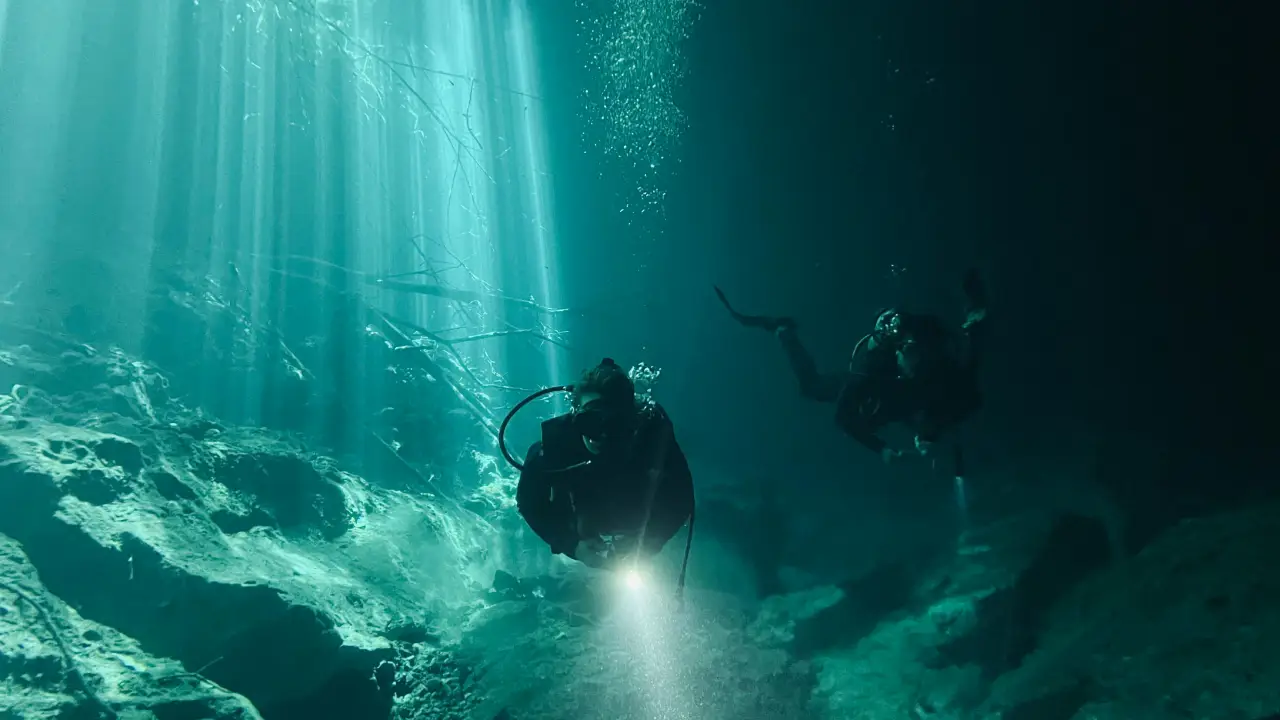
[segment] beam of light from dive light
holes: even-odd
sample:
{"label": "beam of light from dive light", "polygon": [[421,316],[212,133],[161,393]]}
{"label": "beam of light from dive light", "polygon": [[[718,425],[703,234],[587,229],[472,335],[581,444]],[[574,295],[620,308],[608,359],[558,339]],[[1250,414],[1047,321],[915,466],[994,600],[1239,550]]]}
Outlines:
{"label": "beam of light from dive light", "polygon": [[622,582],[629,590],[638,590],[644,586],[644,578],[641,572],[636,568],[628,568],[622,571]]}
{"label": "beam of light from dive light", "polygon": [[691,719],[688,704],[689,692],[681,681],[683,661],[678,633],[681,615],[674,611],[674,600],[660,588],[663,583],[657,582],[652,565],[628,563],[618,569],[616,581],[618,612],[615,617],[629,656],[630,683],[646,700],[645,717],[679,719]]}

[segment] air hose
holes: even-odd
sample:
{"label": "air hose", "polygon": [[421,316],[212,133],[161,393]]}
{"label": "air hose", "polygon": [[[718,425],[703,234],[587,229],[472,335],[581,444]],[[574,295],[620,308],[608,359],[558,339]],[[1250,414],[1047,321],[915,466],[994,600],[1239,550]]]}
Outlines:
{"label": "air hose", "polygon": [[498,435],[498,442],[500,451],[509,464],[517,470],[523,471],[524,464],[516,460],[509,450],[505,442],[505,432],[510,422],[517,413],[529,403],[538,398],[557,392],[572,392],[573,385],[561,385],[541,389],[529,395],[516,404],[507,414],[500,425]]}

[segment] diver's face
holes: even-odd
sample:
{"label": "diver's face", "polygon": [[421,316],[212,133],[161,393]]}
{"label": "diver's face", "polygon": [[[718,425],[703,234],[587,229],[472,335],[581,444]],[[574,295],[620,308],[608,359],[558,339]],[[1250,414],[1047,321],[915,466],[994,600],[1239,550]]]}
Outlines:
{"label": "diver's face", "polygon": [[609,407],[598,393],[584,393],[579,399],[579,403],[573,419],[575,429],[581,434],[585,446],[590,453],[599,454],[610,448],[616,447],[631,434],[631,414],[628,410]]}

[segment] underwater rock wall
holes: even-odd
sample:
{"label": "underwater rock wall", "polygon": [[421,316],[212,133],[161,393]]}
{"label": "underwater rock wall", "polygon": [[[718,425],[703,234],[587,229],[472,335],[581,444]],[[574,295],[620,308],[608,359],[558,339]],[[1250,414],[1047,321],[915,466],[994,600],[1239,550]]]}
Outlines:
{"label": "underwater rock wall", "polygon": [[1194,718],[1257,720],[1280,714],[1280,576],[1275,571],[1280,545],[1280,505],[1273,503],[1182,522],[1159,536],[1137,555],[1078,585],[1048,614],[1037,649],[1016,669],[1003,675],[995,684],[986,709],[1003,711],[1004,720],[1073,718],[1105,720],[1140,717],[1155,720]]}
{"label": "underwater rock wall", "polygon": [[17,542],[0,534],[0,718],[59,718],[112,716],[167,719],[205,717],[256,720],[261,716],[246,699],[184,669],[180,663],[147,654],[135,641],[108,626],[89,621],[43,587],[37,573]]}
{"label": "underwater rock wall", "polygon": [[[477,592],[460,573],[481,553],[492,527],[475,512],[445,511],[442,499],[375,486],[308,449],[301,440],[265,429],[228,427],[168,399],[164,374],[142,361],[44,334],[11,328],[0,353],[0,385],[11,389],[0,406],[0,538],[16,569],[7,569],[0,615],[14,629],[3,638],[6,683],[12,684],[0,709],[15,717],[49,717],[48,708],[78,708],[83,717],[388,717],[393,707],[394,660],[407,638]],[[180,710],[204,702],[202,715]],[[134,680],[119,665],[139,668]],[[147,690],[148,681],[172,692]],[[51,656],[61,642],[71,650]]]}
{"label": "underwater rock wall", "polygon": [[[917,574],[907,600],[873,614],[844,609],[884,592],[832,587],[769,599],[756,626],[763,642],[781,643],[810,658],[818,679],[813,698],[818,717],[859,719],[1090,720],[1129,718],[1231,720],[1269,719],[1280,709],[1280,587],[1273,569],[1280,538],[1280,507],[1274,504],[1184,522],[1163,533],[1133,558],[1112,558],[1104,523],[1079,516],[1023,517],[965,536],[952,556]],[[861,618],[863,634],[851,634],[850,616]],[[830,637],[842,633],[845,641],[831,647]],[[824,640],[815,651],[811,638]]]}

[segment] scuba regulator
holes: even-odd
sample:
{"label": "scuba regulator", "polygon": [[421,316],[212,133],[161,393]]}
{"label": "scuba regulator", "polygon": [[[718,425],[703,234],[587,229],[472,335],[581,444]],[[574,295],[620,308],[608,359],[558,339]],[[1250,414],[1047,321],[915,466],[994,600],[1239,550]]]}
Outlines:
{"label": "scuba regulator", "polygon": [[[871,347],[873,341],[876,345],[900,349],[904,342],[910,343],[910,339],[905,327],[903,314],[895,308],[880,310],[876,318],[873,330],[862,337],[855,345],[850,355],[849,368],[851,379],[841,388],[837,400],[837,408],[850,408],[851,416],[861,417],[861,422],[873,422],[881,408],[880,399],[873,395],[855,396],[851,394],[858,383],[852,378],[865,378],[870,374],[863,370],[858,370],[855,363],[860,352]],[[844,411],[837,412],[838,418]]]}
{"label": "scuba regulator", "polygon": [[872,339],[881,344],[894,344],[901,341],[904,335],[903,328],[902,314],[895,309],[890,308],[882,311],[877,316],[873,331],[864,335],[856,344],[851,354],[851,361]]}

